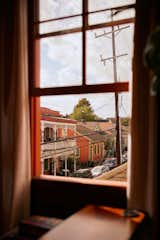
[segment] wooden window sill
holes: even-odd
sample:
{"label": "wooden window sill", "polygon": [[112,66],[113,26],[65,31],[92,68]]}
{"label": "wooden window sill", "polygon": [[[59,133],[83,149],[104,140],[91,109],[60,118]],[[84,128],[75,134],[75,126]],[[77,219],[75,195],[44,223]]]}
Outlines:
{"label": "wooden window sill", "polygon": [[42,240],[48,240],[52,239],[61,240],[63,239],[68,240],[76,239],[78,240],[99,239],[103,240],[108,239],[116,240],[131,239],[131,238],[137,229],[140,224],[144,219],[145,215],[139,211],[139,216],[131,218],[132,217],[123,217],[123,209],[115,209],[107,207],[102,206],[88,205],[70,217],[65,221],[55,228],[40,238]]}

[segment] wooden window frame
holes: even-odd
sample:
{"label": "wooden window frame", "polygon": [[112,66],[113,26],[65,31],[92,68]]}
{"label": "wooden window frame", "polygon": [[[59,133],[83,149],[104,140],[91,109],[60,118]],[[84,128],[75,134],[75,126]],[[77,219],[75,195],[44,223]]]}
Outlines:
{"label": "wooden window frame", "polygon": [[[30,88],[30,92],[31,120],[31,135],[32,167],[32,176],[40,176],[41,169],[40,158],[40,96],[61,95],[75,94],[96,93],[108,93],[129,92],[129,85],[128,81],[102,84],[97,84],[87,85],[86,82],[86,32],[89,30],[97,29],[130,23],[134,23],[135,18],[130,18],[118,20],[111,22],[104,23],[92,25],[88,25],[88,13],[95,13],[108,10],[110,9],[105,9],[98,11],[88,12],[88,0],[82,0],[82,14],[76,16],[82,16],[82,26],[83,27],[43,34],[39,34],[39,24],[44,21],[39,22],[39,15],[38,11],[39,7],[38,0],[29,0],[28,8],[29,36],[29,70]],[[40,88],[40,39],[49,37],[54,36],[64,35],[70,33],[74,33],[76,32],[82,32],[82,85],[80,86],[58,87]],[[45,22],[62,19],[68,18],[73,16],[63,17],[64,18],[46,20]],[[118,7],[116,9],[118,10],[122,7]],[[133,3],[131,6],[136,7]]]}

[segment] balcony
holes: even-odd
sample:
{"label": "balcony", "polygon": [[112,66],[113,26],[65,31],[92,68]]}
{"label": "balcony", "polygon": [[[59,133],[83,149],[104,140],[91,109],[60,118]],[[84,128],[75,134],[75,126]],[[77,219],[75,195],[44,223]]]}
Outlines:
{"label": "balcony", "polygon": [[64,140],[48,143],[42,144],[41,147],[41,159],[50,158],[54,157],[67,156],[75,153],[77,147],[75,139],[64,139]]}

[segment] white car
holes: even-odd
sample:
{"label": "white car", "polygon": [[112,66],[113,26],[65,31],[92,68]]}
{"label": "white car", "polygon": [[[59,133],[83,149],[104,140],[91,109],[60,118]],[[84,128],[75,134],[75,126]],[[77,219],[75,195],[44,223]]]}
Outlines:
{"label": "white car", "polygon": [[115,158],[109,158],[105,159],[105,160],[103,164],[107,166],[111,169],[117,166],[117,159]]}
{"label": "white car", "polygon": [[96,166],[91,169],[91,173],[93,177],[96,177],[107,171],[109,171],[109,167],[105,165],[98,165],[100,166]]}

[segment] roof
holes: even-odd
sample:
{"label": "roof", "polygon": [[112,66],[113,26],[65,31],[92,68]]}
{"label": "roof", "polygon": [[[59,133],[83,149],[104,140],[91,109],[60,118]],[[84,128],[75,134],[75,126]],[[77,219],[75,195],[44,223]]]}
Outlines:
{"label": "roof", "polygon": [[63,123],[67,123],[76,124],[77,123],[76,120],[69,119],[65,118],[61,118],[49,116],[41,116],[41,120],[44,121],[56,122]]}
{"label": "roof", "polygon": [[76,130],[80,135],[84,135],[84,137],[88,138],[92,141],[90,142],[101,142],[105,141],[105,139],[104,135],[103,135],[98,132],[92,130],[88,128],[82,124],[77,124],[77,126]]}
{"label": "roof", "polygon": [[127,181],[127,163],[125,163],[115,168],[110,171],[106,172],[100,176],[96,177],[96,179],[101,180],[105,180],[120,181]]}
{"label": "roof", "polygon": [[115,124],[111,123],[113,122],[103,121],[87,121],[89,122],[84,122],[84,125],[89,128],[95,131],[96,130],[100,130],[105,132],[109,134],[111,133],[108,131],[115,129]]}
{"label": "roof", "polygon": [[41,107],[40,109],[41,113],[41,115],[47,115],[57,117],[62,117],[62,116],[59,111],[56,111],[45,107]]}
{"label": "roof", "polygon": [[68,123],[76,124],[77,122],[76,120],[64,118],[63,115],[61,115],[59,111],[56,111],[48,108],[42,107],[40,108],[41,112],[41,120],[53,122]]}
{"label": "roof", "polygon": [[[111,122],[112,121],[103,120],[101,120],[96,121],[89,121],[83,122],[84,126],[85,126],[93,130],[93,131],[98,130],[102,131],[108,135],[112,135],[115,134],[116,128],[116,127],[115,123]],[[129,127],[127,126],[123,126],[122,124],[121,128],[121,132],[122,130],[123,134],[128,134],[129,130]]]}

